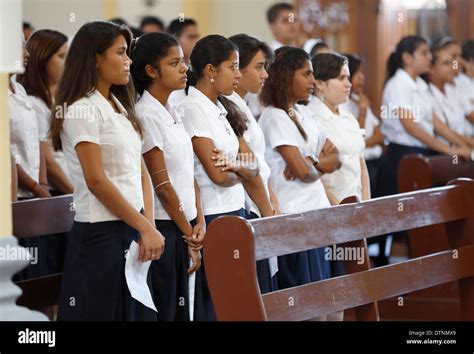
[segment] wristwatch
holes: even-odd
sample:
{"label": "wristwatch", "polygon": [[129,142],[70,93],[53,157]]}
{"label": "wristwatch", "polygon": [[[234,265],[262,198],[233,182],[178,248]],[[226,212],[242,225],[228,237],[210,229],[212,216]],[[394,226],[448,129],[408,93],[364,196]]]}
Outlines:
{"label": "wristwatch", "polygon": [[320,161],[319,161],[318,157],[315,156],[317,155],[312,154],[308,156],[307,156],[313,163],[314,166],[317,166],[318,165]]}

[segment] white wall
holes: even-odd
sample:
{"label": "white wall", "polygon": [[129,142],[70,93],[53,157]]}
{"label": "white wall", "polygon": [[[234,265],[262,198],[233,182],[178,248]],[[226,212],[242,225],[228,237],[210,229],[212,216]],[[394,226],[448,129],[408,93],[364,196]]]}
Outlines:
{"label": "white wall", "polygon": [[[24,4],[23,8],[24,20],[30,22],[36,29],[49,28],[58,30],[70,36],[74,34],[83,23],[96,19],[104,19],[104,0],[23,0]],[[211,0],[211,7],[210,26],[211,32],[228,36],[239,33],[247,33],[269,42],[272,38],[266,22],[266,11],[269,6],[280,0]],[[154,4],[151,8],[146,5],[146,0],[117,0],[117,16],[122,17],[132,25],[137,26],[142,15],[155,15],[160,17],[168,24],[170,20],[177,18],[182,10],[181,0],[154,0]],[[192,14],[186,13],[186,16],[192,17]]]}

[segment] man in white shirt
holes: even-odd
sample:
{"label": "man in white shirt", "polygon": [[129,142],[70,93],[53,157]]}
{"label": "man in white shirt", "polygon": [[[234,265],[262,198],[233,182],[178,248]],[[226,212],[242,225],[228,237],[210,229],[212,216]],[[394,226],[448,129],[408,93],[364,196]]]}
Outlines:
{"label": "man in white shirt", "polygon": [[273,4],[267,11],[267,20],[273,35],[275,39],[269,44],[274,51],[279,48],[286,45],[293,45],[298,35],[298,18],[294,7],[291,3],[281,3]]}

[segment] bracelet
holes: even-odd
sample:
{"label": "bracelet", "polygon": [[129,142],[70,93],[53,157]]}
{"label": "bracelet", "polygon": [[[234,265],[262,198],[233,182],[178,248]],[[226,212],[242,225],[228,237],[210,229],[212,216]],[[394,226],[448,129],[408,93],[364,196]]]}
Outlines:
{"label": "bracelet", "polygon": [[155,190],[160,187],[166,184],[171,183],[169,180],[164,182],[163,182],[159,184],[156,186],[154,186],[154,188]]}
{"label": "bracelet", "polygon": [[152,173],[151,176],[151,177],[155,175],[156,174],[167,171],[167,169],[163,169]]}

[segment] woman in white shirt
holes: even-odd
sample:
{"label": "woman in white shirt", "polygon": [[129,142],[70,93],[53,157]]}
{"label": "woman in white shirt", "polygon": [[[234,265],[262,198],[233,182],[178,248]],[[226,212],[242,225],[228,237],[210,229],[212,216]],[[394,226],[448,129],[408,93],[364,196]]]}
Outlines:
{"label": "woman in white shirt", "polygon": [[[205,233],[205,222],[201,205],[199,189],[194,177],[194,161],[192,144],[181,119],[168,101],[171,93],[177,90],[184,90],[187,79],[186,73],[187,69],[181,49],[175,37],[164,33],[148,33],[139,37],[133,50],[131,72],[137,93],[141,96],[136,105],[137,116],[143,128],[144,142],[142,152],[155,189],[155,223],[157,228],[165,237],[166,245],[163,255],[159,260],[152,262],[151,269],[154,302],[157,309],[159,321],[189,321],[189,292],[188,275],[196,271],[201,265],[200,251]],[[188,270],[189,258],[192,258],[192,265]],[[188,248],[183,235],[190,244]]]}
{"label": "woman in white shirt", "polygon": [[[269,47],[264,43],[253,37],[243,34],[239,34],[228,38],[238,47],[239,53],[239,66],[242,76],[235,91],[227,98],[237,105],[240,110],[244,113],[247,119],[247,128],[243,134],[243,138],[255,155],[259,166],[259,174],[254,178],[258,189],[263,191],[266,194],[260,199],[263,203],[257,205],[247,192],[245,205],[246,209],[247,219],[252,219],[279,214],[278,203],[277,199],[269,183],[270,172],[270,168],[265,160],[265,141],[263,133],[247,104],[244,99],[247,93],[259,94],[268,76],[266,69],[272,60],[273,53]],[[275,274],[277,270],[277,259],[274,257],[268,260],[263,260],[257,261],[257,275],[261,292],[264,293],[277,290]]]}
{"label": "woman in white shirt", "polygon": [[351,87],[349,79],[349,71],[347,58],[335,53],[324,53],[313,56],[312,63],[314,69],[314,77],[316,81],[316,96],[312,97],[308,105],[314,116],[324,128],[340,153],[342,164],[341,168],[335,172],[324,175],[322,181],[327,190],[328,194],[333,205],[338,205],[344,198],[355,195],[361,200],[366,200],[370,198],[370,188],[368,174],[363,153],[365,146],[363,135],[358,122],[351,112],[338,105],[348,101]]}
{"label": "woman in white shirt", "polygon": [[[437,116],[459,139],[472,148],[474,148],[474,140],[469,135],[467,120],[465,117],[465,110],[459,95],[459,90],[448,89],[448,85],[453,83],[455,72],[453,69],[453,57],[449,49],[449,45],[437,41],[431,48],[432,58],[430,69],[425,78],[428,82],[430,95],[434,110]],[[440,137],[443,142],[450,144],[447,140]]]}
{"label": "woman in white shirt", "polygon": [[[386,153],[382,158],[381,164],[380,185],[379,195],[384,196],[398,193],[396,177],[399,162],[406,154],[417,153],[428,155],[439,153],[450,155],[456,155],[469,159],[471,155],[471,150],[450,133],[445,124],[441,122],[434,112],[429,94],[428,85],[421,79],[420,75],[427,73],[430,67],[431,55],[427,42],[424,38],[417,36],[407,36],[400,41],[388,61],[388,76],[383,93],[383,103],[381,108],[382,132],[389,143]],[[454,146],[448,145],[434,138],[435,132],[451,142]]]}
{"label": "woman in white shirt", "polygon": [[[296,103],[303,100],[308,100],[314,88],[313,70],[309,55],[302,49],[291,47],[282,47],[275,52],[275,59],[269,68],[269,76],[262,90],[261,97],[266,107],[258,121],[264,133],[266,145],[266,159],[271,169],[270,183],[277,197],[282,214],[304,212],[317,209],[331,207],[320,178],[325,173],[332,172],[341,166],[337,150],[328,138],[326,133],[311,115],[307,108]],[[301,252],[278,257],[278,288],[282,289],[296,286],[330,277],[329,262],[324,256],[324,248]]]}
{"label": "woman in white shirt", "polygon": [[26,44],[26,47],[30,54],[29,64],[24,73],[18,77],[18,81],[22,83],[31,99],[35,111],[37,116],[41,143],[41,148],[44,153],[46,165],[46,169],[49,185],[58,194],[69,194],[73,192],[72,184],[68,176],[68,171],[62,152],[54,152],[47,135],[51,114],[51,109],[58,82],[61,76],[68,47],[68,38],[62,33],[52,30],[38,30],[33,33]]}
{"label": "woman in white shirt", "polygon": [[467,128],[465,130],[469,132],[469,136],[474,137],[474,38],[465,42],[462,47],[462,56],[464,67],[464,73],[460,73],[458,82],[459,82],[461,89],[463,93],[463,104],[466,118],[467,122],[466,124]]}
{"label": "woman in white shirt", "polygon": [[164,238],[155,228],[154,221],[152,185],[141,155],[141,128],[135,116],[133,107],[134,101],[133,86],[129,79],[131,33],[125,26],[121,27],[109,22],[96,21],[84,24],[76,34],[71,44],[55,99],[56,106],[68,108],[62,115],[56,113],[51,121],[50,132],[54,149],[63,151],[71,175],[74,191],[75,220],[69,236],[58,314],[58,320],[119,320],[156,319],[156,314],[131,298],[125,277],[126,252],[135,239],[139,244],[139,261],[158,260],[163,252]]}
{"label": "woman in white shirt", "polygon": [[363,89],[365,81],[365,76],[362,70],[362,60],[358,56],[350,54],[343,54],[348,60],[348,64],[350,76],[350,81],[352,85],[351,89],[351,93],[348,100],[340,105],[343,110],[350,111],[357,120],[361,129],[362,129],[365,141],[364,157],[369,175],[371,198],[376,197],[376,193],[378,181],[380,159],[383,149],[383,136],[380,125],[380,120],[374,114],[370,106],[371,102],[364,94]]}
{"label": "woman in white shirt", "polygon": [[[195,155],[195,176],[199,186],[206,225],[220,215],[237,215],[245,218],[245,192],[242,184],[243,180],[250,180],[258,174],[258,165],[244,163],[252,154],[244,140],[239,137],[245,129],[245,121],[237,107],[224,97],[232,94],[236,87],[241,76],[239,71],[238,52],[236,46],[226,38],[218,35],[210,35],[199,40],[192,50],[190,68],[188,75],[188,90],[186,98],[179,104],[178,111],[191,138]],[[194,320],[215,320],[215,315],[205,275],[205,266],[204,261],[196,275]]]}

